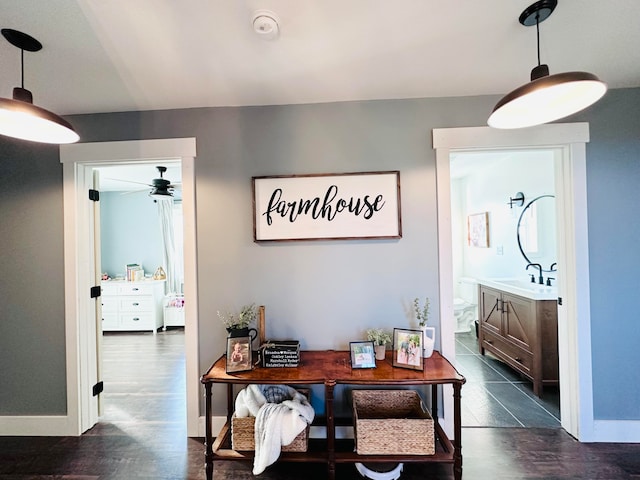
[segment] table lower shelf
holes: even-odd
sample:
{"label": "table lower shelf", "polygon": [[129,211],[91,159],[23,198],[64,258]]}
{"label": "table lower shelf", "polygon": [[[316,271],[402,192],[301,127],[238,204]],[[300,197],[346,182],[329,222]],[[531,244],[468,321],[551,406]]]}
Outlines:
{"label": "table lower shelf", "polygon": [[[442,430],[439,424],[436,424],[436,453],[432,455],[360,455],[354,452],[354,439],[335,439],[334,463],[358,463],[420,462],[454,463],[454,446]],[[226,423],[214,441],[212,447],[214,461],[252,461],[254,457],[254,451],[236,451],[231,448],[231,435],[230,424]],[[289,462],[304,462],[327,463],[330,459],[330,453],[327,447],[328,443],[326,439],[319,439],[311,438],[306,452],[282,452],[278,461]]]}

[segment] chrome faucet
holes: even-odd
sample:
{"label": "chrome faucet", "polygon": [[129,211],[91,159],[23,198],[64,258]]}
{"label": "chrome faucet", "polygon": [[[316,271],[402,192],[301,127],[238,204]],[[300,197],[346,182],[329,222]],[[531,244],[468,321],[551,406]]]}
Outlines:
{"label": "chrome faucet", "polygon": [[538,269],[538,282],[540,285],[544,285],[544,279],[542,273],[542,267],[540,264],[536,263],[529,263],[526,268],[527,271],[531,266],[532,266]]}

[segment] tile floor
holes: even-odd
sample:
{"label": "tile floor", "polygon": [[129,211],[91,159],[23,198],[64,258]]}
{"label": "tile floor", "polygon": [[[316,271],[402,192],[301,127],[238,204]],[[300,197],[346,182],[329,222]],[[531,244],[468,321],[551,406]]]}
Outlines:
{"label": "tile floor", "polygon": [[467,381],[462,390],[462,427],[529,427],[560,428],[559,391],[557,387],[545,387],[542,400],[534,395],[531,382],[523,378],[516,372],[489,354],[479,355],[475,331],[456,334],[456,357],[455,364],[461,374],[465,376]]}

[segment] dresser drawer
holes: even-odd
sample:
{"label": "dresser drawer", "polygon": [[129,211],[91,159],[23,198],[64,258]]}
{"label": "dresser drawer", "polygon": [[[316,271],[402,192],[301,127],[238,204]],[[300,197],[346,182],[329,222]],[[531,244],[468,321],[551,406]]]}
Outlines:
{"label": "dresser drawer", "polygon": [[142,296],[138,297],[134,296],[128,296],[126,297],[120,297],[119,300],[118,307],[120,312],[137,312],[152,313],[154,306],[154,299],[150,296]]}
{"label": "dresser drawer", "polygon": [[533,355],[529,352],[507,341],[501,337],[485,332],[483,338],[482,347],[491,352],[507,363],[512,367],[530,377],[532,373],[533,363]]}
{"label": "dresser drawer", "polygon": [[153,318],[151,314],[133,314],[121,314],[120,317],[119,328],[122,330],[155,330]]}
{"label": "dresser drawer", "polygon": [[102,297],[102,313],[117,313],[119,301],[117,297]]}
{"label": "dresser drawer", "polygon": [[152,284],[144,285],[140,284],[128,285],[118,285],[118,295],[153,295],[154,291],[153,288],[154,288]]}
{"label": "dresser drawer", "polygon": [[103,309],[102,322],[102,330],[104,331],[119,330],[119,317],[117,314],[109,313],[104,313]]}

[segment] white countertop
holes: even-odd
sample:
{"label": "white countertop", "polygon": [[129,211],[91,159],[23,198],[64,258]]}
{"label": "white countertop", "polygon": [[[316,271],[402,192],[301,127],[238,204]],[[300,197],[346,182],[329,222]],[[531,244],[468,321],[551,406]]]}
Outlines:
{"label": "white countertop", "polygon": [[486,286],[534,300],[558,300],[557,286],[550,286],[542,285],[525,280],[510,278],[496,278],[492,279],[479,279],[478,283]]}

